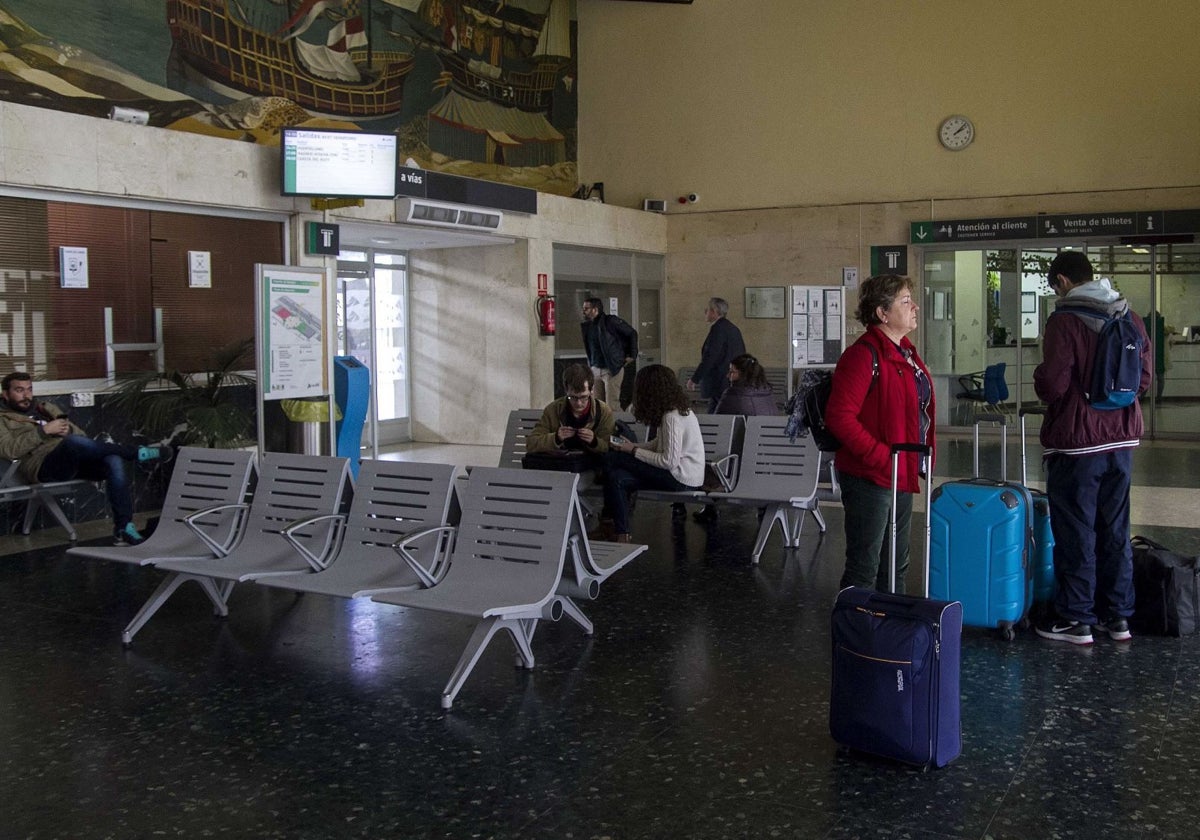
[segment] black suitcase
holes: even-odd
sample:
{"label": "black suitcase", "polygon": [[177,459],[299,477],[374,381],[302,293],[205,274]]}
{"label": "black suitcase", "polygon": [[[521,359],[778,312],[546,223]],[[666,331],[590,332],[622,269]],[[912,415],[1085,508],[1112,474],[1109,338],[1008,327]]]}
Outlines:
{"label": "black suitcase", "polygon": [[[880,592],[868,588],[848,587],[838,594],[831,620],[833,650],[830,711],[830,732],[835,741],[850,748],[923,767],[942,767],[961,754],[960,665],[962,603]],[[929,447],[905,444],[893,446],[893,492],[889,586],[895,590],[896,523],[895,507],[898,458],[901,451],[918,451],[929,456]],[[929,491],[927,482],[924,569],[928,594],[929,560]]]}

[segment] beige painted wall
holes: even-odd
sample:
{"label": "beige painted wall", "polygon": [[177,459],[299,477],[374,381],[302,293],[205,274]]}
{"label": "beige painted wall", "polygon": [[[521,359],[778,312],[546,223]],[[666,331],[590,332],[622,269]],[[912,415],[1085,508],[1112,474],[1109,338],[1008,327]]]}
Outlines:
{"label": "beige painted wall", "polygon": [[[694,191],[702,201],[682,207],[672,202],[670,213],[1139,188],[1200,184],[1199,4],[1191,0],[1071,0],[850,0],[834,3],[804,3],[797,0],[705,0],[679,5],[580,0],[580,180],[604,182],[608,202],[639,208],[644,197],[669,199]],[[945,151],[935,137],[941,119],[957,112],[974,119],[978,139],[962,153]]]}

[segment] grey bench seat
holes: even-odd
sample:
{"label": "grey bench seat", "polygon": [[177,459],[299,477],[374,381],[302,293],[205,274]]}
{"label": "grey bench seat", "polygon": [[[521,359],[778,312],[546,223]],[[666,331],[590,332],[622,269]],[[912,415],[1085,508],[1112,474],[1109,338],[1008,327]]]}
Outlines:
{"label": "grey bench seat", "polygon": [[[454,530],[454,545],[446,575],[430,588],[375,595],[372,601],[474,618],[476,625],[441,695],[442,708],[449,708],[494,635],[501,631],[509,633],[524,667],[533,669],[535,662],[531,642],[539,620],[558,620],[565,609],[558,592],[562,579],[577,481],[576,474],[530,470],[475,467],[457,487],[462,512],[459,525]],[[421,566],[414,557],[408,561],[416,573]]]}

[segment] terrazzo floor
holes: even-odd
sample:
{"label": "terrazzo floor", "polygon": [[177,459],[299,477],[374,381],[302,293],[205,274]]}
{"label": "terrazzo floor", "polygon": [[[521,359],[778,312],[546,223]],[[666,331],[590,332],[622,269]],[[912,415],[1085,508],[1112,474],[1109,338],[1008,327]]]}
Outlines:
{"label": "terrazzo floor", "polygon": [[[439,708],[439,694],[472,628],[469,621],[365,602],[289,594],[245,584],[234,589],[227,620],[214,617],[198,587],[183,587],[126,649],[119,632],[158,583],[161,572],[65,558],[61,544],[0,556],[0,838],[140,838],[159,837],[306,838],[986,838],[1196,838],[1200,781],[1200,639],[1136,638],[1126,645],[1103,640],[1084,650],[1022,633],[1010,644],[985,631],[965,630],[962,670],[963,755],[945,769],[923,773],[838,749],[828,736],[829,615],[842,565],[841,509],[825,508],[830,531],[822,537],[810,517],[799,550],[784,551],[775,534],[757,568],[745,561],[757,525],[753,511],[726,511],[713,526],[672,519],[667,504],[642,503],[635,512],[635,535],[652,548],[604,585],[598,600],[582,604],[597,630],[589,639],[569,620],[541,626],[534,641],[535,671],[515,670],[508,639],[496,638],[448,713]],[[1191,553],[1200,553],[1195,517],[1195,451],[1166,446],[1140,453],[1135,530]],[[946,474],[970,473],[970,448],[951,444],[941,452]]]}

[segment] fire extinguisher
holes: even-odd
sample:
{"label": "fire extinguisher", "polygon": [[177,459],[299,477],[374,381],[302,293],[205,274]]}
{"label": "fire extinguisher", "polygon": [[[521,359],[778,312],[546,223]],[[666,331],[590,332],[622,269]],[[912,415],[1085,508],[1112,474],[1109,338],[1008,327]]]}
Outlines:
{"label": "fire extinguisher", "polygon": [[535,310],[537,315],[540,333],[543,336],[553,336],[556,332],[555,307],[554,295],[546,295],[538,298],[535,304]]}

